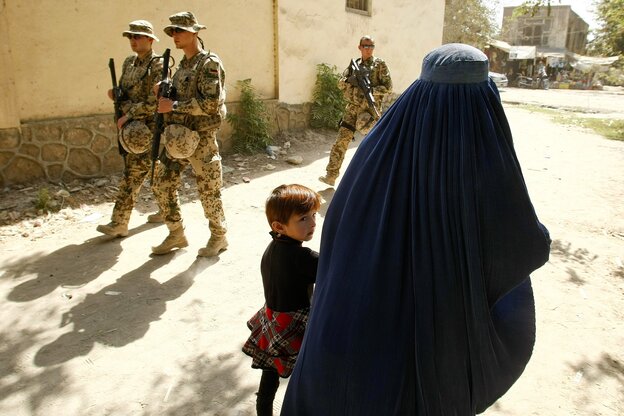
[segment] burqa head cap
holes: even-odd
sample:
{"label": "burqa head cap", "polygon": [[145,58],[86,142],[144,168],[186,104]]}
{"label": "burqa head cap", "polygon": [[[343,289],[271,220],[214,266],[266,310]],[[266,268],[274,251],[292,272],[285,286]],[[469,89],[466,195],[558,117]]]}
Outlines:
{"label": "burqa head cap", "polygon": [[488,80],[488,70],[489,64],[487,56],[482,52],[471,46],[463,44],[453,43],[446,44],[428,53],[425,57],[423,61],[420,79],[438,83],[449,83],[453,84],[468,83],[476,83]]}

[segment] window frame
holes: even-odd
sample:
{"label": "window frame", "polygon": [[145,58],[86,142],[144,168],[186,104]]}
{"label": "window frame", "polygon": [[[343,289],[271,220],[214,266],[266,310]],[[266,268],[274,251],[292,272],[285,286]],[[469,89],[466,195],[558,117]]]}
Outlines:
{"label": "window frame", "polygon": [[372,16],[372,0],[359,0],[366,3],[366,10],[350,7],[348,6],[349,0],[345,0],[345,11],[349,12],[366,16]]}

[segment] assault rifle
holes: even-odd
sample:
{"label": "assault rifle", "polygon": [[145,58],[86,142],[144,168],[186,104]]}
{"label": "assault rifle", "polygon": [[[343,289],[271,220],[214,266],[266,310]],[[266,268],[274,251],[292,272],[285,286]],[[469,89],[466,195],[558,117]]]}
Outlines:
{"label": "assault rifle", "polygon": [[111,75],[112,83],[112,91],[114,106],[114,118],[115,126],[117,130],[117,141],[119,154],[124,158],[124,164],[128,152],[124,149],[119,140],[119,136],[120,132],[117,123],[118,121],[123,115],[121,107],[121,102],[124,95],[123,91],[119,85],[118,87],[114,60],[115,59],[111,58],[109,60],[109,67]]}
{"label": "assault rifle", "polygon": [[[164,130],[164,114],[160,113],[156,110],[155,117],[155,128],[152,141],[151,156],[152,163],[151,168],[151,183],[153,183],[154,174],[156,161],[158,160],[160,147],[161,136]],[[158,90],[157,98],[173,98],[174,92],[169,75],[169,71],[170,49],[166,49],[162,56],[163,60],[163,66],[161,79]]]}
{"label": "assault rifle", "polygon": [[375,104],[375,100],[372,94],[372,88],[369,76],[369,70],[364,67],[360,67],[357,63],[355,59],[352,59],[349,68],[350,75],[347,79],[347,82],[359,88],[362,92],[367,102],[369,107],[374,113],[377,119],[381,116]]}

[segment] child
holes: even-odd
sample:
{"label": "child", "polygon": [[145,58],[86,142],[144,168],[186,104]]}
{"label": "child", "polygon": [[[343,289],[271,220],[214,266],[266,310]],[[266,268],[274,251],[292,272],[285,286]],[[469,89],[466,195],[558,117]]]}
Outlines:
{"label": "child", "polygon": [[316,226],[316,214],[320,207],[320,194],[302,185],[293,184],[279,186],[273,190],[266,203],[266,216],[271,228],[272,241],[264,252],[261,263],[261,271],[264,289],[265,305],[246,323],[252,333],[243,347],[243,352],[253,358],[252,367],[263,369],[257,397],[256,409],[258,416],[272,415],[273,401],[279,385],[279,377],[288,378],[292,372],[302,342],[310,307],[310,296],[316,277],[318,262],[318,253],[308,248],[302,247],[302,242],[311,240]]}

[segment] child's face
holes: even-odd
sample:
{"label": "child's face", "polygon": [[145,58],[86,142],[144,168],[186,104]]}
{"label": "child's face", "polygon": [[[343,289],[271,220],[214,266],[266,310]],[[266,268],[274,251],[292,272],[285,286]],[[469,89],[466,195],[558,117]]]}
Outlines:
{"label": "child's face", "polygon": [[312,239],[315,230],[316,222],[316,215],[317,211],[312,210],[304,214],[293,214],[289,219],[287,224],[277,223],[276,231],[282,234],[299,241],[308,241]]}

